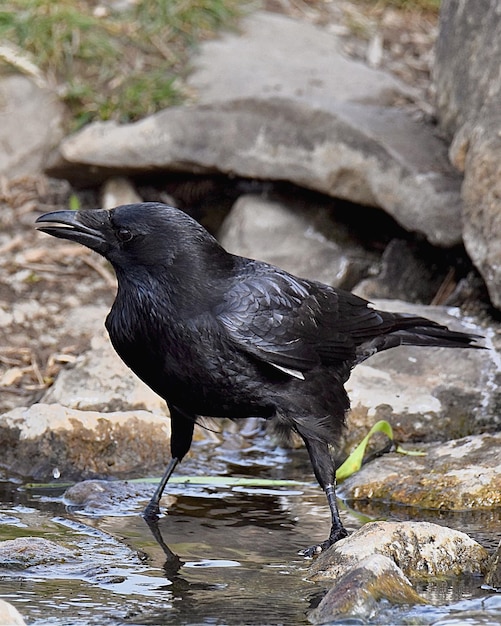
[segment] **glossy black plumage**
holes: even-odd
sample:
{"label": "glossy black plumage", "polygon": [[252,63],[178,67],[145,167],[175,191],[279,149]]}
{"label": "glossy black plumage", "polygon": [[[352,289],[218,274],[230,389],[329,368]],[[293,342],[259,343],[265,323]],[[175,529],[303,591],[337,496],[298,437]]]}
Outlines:
{"label": "glossy black plumage", "polygon": [[279,430],[297,432],[306,444],[317,480],[326,492],[332,515],[332,530],[326,541],[305,551],[311,555],[346,535],[335,504],[335,470],[329,447],[336,444],[350,403],[343,387],[353,367],[376,352],[400,345],[469,347],[477,337],[452,331],[434,322],[415,316],[380,312],[353,294],[294,276],[268,264],[228,254],[207,231],[185,213],[158,203],[141,203],[104,211],[54,212],[39,217],[40,231],[87,245],[107,258],[116,270],[119,292],[105,323],[114,347],[126,364],[168,403],[172,420],[171,463],[145,514],[156,516],[160,497],[172,470],[190,448],[194,423],[198,416],[227,417],[235,419],[255,416],[270,419]]}

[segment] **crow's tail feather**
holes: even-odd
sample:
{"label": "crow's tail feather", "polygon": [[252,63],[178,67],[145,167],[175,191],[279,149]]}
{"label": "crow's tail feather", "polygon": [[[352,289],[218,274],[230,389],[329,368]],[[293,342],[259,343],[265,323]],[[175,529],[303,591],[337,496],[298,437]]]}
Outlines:
{"label": "crow's tail feather", "polygon": [[422,317],[403,314],[382,313],[387,329],[386,333],[379,335],[360,345],[357,350],[357,364],[376,353],[401,345],[414,346],[456,348],[468,348],[485,349],[485,347],[475,342],[483,338],[481,335],[451,330],[447,327]]}
{"label": "crow's tail feather", "polygon": [[455,348],[462,348],[466,347],[483,349],[485,347],[474,342],[484,338],[480,335],[457,331],[453,331],[444,326],[416,326],[416,327],[398,331],[394,333],[402,339],[402,345],[429,346]]}

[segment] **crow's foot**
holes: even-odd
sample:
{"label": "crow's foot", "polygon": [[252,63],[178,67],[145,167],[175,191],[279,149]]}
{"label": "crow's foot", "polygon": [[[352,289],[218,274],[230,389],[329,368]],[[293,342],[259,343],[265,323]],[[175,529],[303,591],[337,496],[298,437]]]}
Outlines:
{"label": "crow's foot", "polygon": [[317,555],[326,550],[332,545],[341,539],[347,537],[348,533],[344,527],[340,527],[335,530],[336,531],[331,533],[328,539],[321,543],[302,550],[298,554],[307,558],[312,558]]}

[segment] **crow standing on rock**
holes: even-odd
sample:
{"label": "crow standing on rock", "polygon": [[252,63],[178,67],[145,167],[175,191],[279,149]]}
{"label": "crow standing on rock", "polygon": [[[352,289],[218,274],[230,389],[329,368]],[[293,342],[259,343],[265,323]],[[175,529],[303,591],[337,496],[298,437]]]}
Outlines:
{"label": "crow standing on rock", "polygon": [[105,323],[113,346],[125,363],[168,404],[172,421],[171,450],[172,458],[160,483],[143,515],[154,520],[159,512],[159,502],[170,475],[189,450],[196,420],[200,416],[238,418],[257,417],[269,419],[278,430],[297,433],[305,444],[317,479],[326,494],[333,521],[328,539],[302,552],[311,557],[347,535],[340,519],[335,496],[335,467],[329,448],[337,443],[350,403],[344,387],[352,368],[377,352],[401,345],[456,347],[471,347],[477,336],[454,331],[422,317],[377,311],[366,301],[350,293],[313,281],[299,278],[271,265],[227,253],[200,224],[180,210],[158,203],[141,203],[121,206],[110,210],[57,211],[43,215],[36,220],[43,232],[84,245],[104,256],[112,264],[118,279],[118,293]]}

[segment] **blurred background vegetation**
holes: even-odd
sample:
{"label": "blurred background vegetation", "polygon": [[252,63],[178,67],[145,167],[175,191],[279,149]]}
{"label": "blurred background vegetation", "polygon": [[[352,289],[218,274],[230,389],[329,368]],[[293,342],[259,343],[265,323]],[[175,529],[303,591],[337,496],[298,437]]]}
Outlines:
{"label": "blurred background vegetation", "polygon": [[[249,8],[268,4],[244,0],[0,0],[0,59],[17,68],[30,68],[57,90],[61,98],[68,106],[73,117],[73,130],[91,121],[113,119],[119,122],[133,121],[166,107],[180,102],[188,95],[183,92],[181,79],[189,70],[189,57],[193,46],[224,28],[229,29],[236,27],[238,20]],[[358,0],[359,4],[375,7],[390,6],[402,9],[437,11],[441,0]],[[329,0],[298,0],[303,5],[318,5]]]}
{"label": "blurred background vegetation", "polygon": [[219,28],[234,26],[244,6],[243,0],[147,0],[103,3],[86,0],[3,0],[0,4],[0,41],[18,52],[18,59],[25,57],[40,69],[51,84],[57,85],[60,96],[69,105],[77,127],[90,121],[114,119],[121,122],[132,121],[179,101],[183,98],[176,77],[186,74],[190,49],[195,43],[213,35]]}

